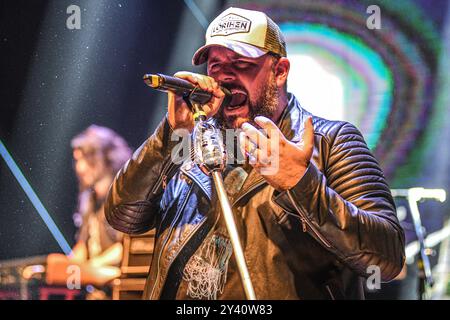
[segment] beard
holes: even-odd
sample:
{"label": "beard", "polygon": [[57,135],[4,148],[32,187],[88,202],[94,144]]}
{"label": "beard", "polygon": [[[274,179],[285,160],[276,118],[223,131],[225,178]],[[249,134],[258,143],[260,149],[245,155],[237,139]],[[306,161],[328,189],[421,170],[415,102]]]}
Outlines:
{"label": "beard", "polygon": [[270,78],[258,91],[257,97],[253,101],[245,88],[229,85],[225,87],[231,91],[234,88],[243,90],[247,93],[249,110],[249,115],[245,118],[234,116],[225,116],[223,107],[214,117],[217,122],[217,126],[222,129],[235,129],[240,128],[243,123],[247,122],[255,126],[254,118],[257,116],[263,116],[272,119],[279,105],[279,91],[276,85],[275,76],[272,72]]}

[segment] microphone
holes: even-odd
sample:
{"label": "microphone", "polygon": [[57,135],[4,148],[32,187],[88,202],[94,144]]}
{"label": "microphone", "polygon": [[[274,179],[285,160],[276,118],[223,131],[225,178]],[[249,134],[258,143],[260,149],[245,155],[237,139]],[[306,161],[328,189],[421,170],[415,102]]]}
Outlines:
{"label": "microphone", "polygon": [[[161,74],[145,74],[143,77],[144,82],[149,86],[157,90],[166,92],[169,91],[173,92],[178,95],[189,98],[192,102],[197,103],[203,105],[207,103],[212,99],[213,95],[212,93],[203,90],[186,80],[175,77],[165,75]],[[228,105],[231,101],[232,94],[229,90],[223,87],[219,88],[225,93],[225,97],[222,103],[222,107]]]}
{"label": "microphone", "polygon": [[[220,131],[213,124],[206,122],[206,113],[202,110],[202,106],[210,101],[214,97],[212,93],[203,90],[186,80],[161,74],[145,74],[143,77],[144,82],[149,86],[157,90],[165,92],[170,91],[183,97],[188,105],[192,108],[194,113],[193,118],[196,123],[193,133],[194,160],[199,164],[200,168],[205,174],[209,174],[214,171],[223,171],[226,164],[226,151]],[[220,87],[225,94],[221,107],[230,104],[232,96],[231,92],[226,88]]]}

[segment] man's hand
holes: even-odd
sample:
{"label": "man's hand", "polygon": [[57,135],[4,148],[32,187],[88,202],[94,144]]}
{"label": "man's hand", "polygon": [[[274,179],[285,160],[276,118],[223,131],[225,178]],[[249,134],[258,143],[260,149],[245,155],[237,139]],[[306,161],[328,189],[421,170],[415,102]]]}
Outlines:
{"label": "man's hand", "polygon": [[[215,80],[211,77],[204,75],[183,71],[181,72],[177,72],[174,76],[188,81],[198,86],[203,90],[207,91],[213,94],[213,97],[208,104],[204,106],[204,110],[208,118],[214,116],[219,109],[225,96],[225,95]],[[194,126],[193,113],[181,96],[178,96],[171,92],[168,92],[168,120],[172,129],[185,129],[192,132]]]}
{"label": "man's hand", "polygon": [[242,126],[243,131],[240,135],[240,145],[242,153],[248,156],[250,164],[262,175],[271,186],[280,191],[287,190],[295,186],[303,176],[308,166],[313,153],[314,139],[314,131],[311,116],[304,122],[304,130],[300,142],[294,143],[286,139],[279,129],[270,119],[260,116],[255,118],[255,122],[267,133],[265,135],[253,126],[246,122]]}

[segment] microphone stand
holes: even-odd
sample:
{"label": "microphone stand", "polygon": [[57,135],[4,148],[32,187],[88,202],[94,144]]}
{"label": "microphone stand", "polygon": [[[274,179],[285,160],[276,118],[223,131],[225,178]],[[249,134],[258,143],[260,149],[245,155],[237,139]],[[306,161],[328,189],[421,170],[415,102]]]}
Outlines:
{"label": "microphone stand", "polygon": [[226,164],[226,155],[222,143],[217,136],[216,128],[211,124],[206,124],[206,114],[202,109],[201,104],[191,100],[190,97],[185,97],[184,99],[188,105],[193,110],[195,123],[194,135],[199,132],[195,131],[205,129],[210,134],[209,139],[205,141],[203,133],[201,139],[201,147],[197,150],[200,161],[201,169],[206,173],[212,176],[224,218],[226,226],[231,242],[245,294],[248,300],[256,300],[255,293],[245,259],[231,206],[224,186],[222,173]]}
{"label": "microphone stand", "polygon": [[220,171],[212,171],[212,175],[223,214],[226,225],[228,232],[233,248],[243,287],[247,298],[247,300],[256,300],[256,298],[251,280],[244,256],[243,249],[242,249],[233,214],[223,183],[223,179],[222,175]]}
{"label": "microphone stand", "polygon": [[423,300],[427,299],[427,289],[433,287],[434,281],[432,274],[430,260],[427,253],[427,248],[425,244],[425,234],[420,215],[418,204],[422,199],[429,198],[444,202],[446,198],[446,194],[445,190],[439,189],[426,189],[418,187],[420,188],[400,189],[395,189],[391,190],[393,197],[403,197],[407,198],[410,209],[415,231],[419,245],[419,254],[417,259],[418,275],[418,296],[419,300]]}

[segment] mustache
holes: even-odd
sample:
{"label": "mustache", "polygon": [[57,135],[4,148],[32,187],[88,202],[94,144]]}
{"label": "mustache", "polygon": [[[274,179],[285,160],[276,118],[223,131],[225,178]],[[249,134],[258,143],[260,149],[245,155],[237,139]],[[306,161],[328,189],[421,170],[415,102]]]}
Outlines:
{"label": "mustache", "polygon": [[230,99],[229,107],[234,107],[243,104],[248,99],[249,95],[249,94],[246,88],[238,83],[220,83],[220,87],[221,86],[229,90],[232,94],[231,101]]}
{"label": "mustache", "polygon": [[219,85],[231,91],[232,90],[237,90],[245,92],[247,95],[248,93],[248,92],[246,88],[243,85],[239,84],[232,83],[220,82]]}

